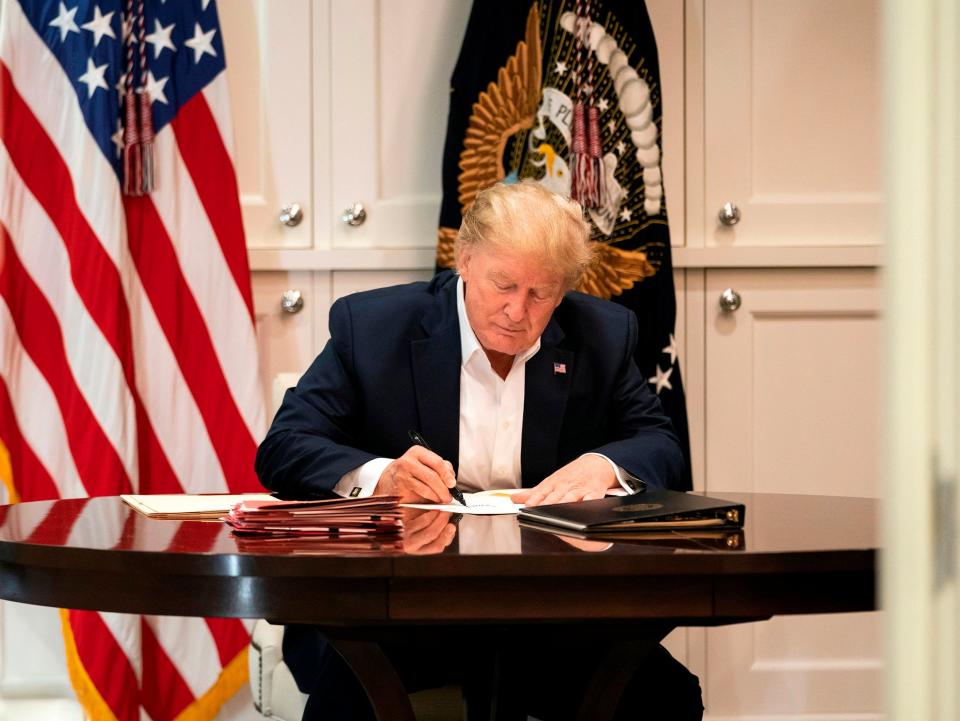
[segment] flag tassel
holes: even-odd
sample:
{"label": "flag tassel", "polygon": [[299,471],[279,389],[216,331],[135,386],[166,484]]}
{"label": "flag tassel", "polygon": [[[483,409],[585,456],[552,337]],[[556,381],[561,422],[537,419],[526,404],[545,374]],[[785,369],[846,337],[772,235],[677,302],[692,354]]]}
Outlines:
{"label": "flag tassel", "polygon": [[156,188],[155,179],[156,167],[154,161],[154,130],[152,122],[151,103],[150,97],[145,88],[139,94],[139,112],[140,140],[142,163],[141,187],[144,194],[152,192]]}
{"label": "flag tassel", "polygon": [[582,205],[586,204],[587,189],[591,173],[587,145],[586,131],[587,132],[585,107],[583,103],[579,102],[574,104],[573,111],[573,127],[571,153],[571,197]]}
{"label": "flag tassel", "polygon": [[602,140],[599,127],[599,112],[597,107],[591,105],[588,109],[587,142],[592,176],[588,193],[589,199],[586,207],[593,208],[602,208],[606,202],[605,184],[604,173],[605,169],[602,159]]}
{"label": "flag tassel", "polygon": [[602,164],[600,157],[601,140],[599,133],[599,115],[597,109],[577,102],[573,109],[572,163],[572,180],[571,197],[585,208],[597,208],[602,206],[603,191]]}
{"label": "flag tassel", "polygon": [[142,162],[140,135],[138,127],[136,103],[133,88],[128,88],[125,95],[125,116],[123,162],[123,193],[129,195],[142,195]]}

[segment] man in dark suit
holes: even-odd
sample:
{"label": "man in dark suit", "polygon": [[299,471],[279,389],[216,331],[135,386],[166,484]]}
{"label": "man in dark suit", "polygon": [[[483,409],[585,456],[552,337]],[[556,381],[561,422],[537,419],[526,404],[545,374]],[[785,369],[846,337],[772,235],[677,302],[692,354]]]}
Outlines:
{"label": "man in dark suit", "polygon": [[[407,501],[451,502],[450,487],[473,491],[495,488],[524,488],[513,498],[531,505],[601,498],[610,491],[637,492],[645,485],[669,487],[683,478],[684,459],[672,427],[633,361],[637,332],[634,315],[620,306],[571,291],[592,258],[588,227],[578,204],[550,193],[531,181],[513,185],[497,185],[481,193],[463,220],[456,245],[457,273],[440,273],[433,281],[361,293],[338,300],[330,310],[330,341],[295,388],[289,390],[257,455],[256,468],[263,485],[289,496],[390,494]],[[349,674],[315,631],[298,627],[287,631],[283,652],[302,689],[325,698],[323,718],[332,717],[334,703],[343,705],[343,718],[358,717],[354,700],[345,700]],[[433,450],[409,443],[408,429],[419,429]],[[401,663],[421,668],[427,661],[423,655]]]}

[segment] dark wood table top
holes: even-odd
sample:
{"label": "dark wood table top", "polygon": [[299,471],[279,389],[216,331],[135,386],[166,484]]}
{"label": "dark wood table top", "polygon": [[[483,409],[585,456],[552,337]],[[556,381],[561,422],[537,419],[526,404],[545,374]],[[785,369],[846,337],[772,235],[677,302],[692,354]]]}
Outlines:
{"label": "dark wood table top", "polygon": [[[642,542],[585,542],[519,526],[514,516],[465,516],[430,544],[410,530],[405,549],[365,553],[340,553],[309,546],[285,551],[241,543],[220,523],[164,521],[145,518],[114,497],[25,503],[0,508],[0,598],[34,604],[124,612],[259,618],[290,622],[350,624],[624,621],[630,619],[692,624],[712,624],[789,613],[860,611],[875,608],[878,502],[870,499],[795,495],[719,493],[714,495],[747,504],[746,524],[742,534],[699,538],[675,534]],[[408,521],[408,528],[443,529],[450,515],[432,511]]]}

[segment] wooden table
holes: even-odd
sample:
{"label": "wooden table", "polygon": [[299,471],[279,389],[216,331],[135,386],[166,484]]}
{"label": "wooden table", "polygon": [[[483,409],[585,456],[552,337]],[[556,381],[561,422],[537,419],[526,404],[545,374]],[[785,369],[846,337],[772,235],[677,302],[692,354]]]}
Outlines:
{"label": "wooden table", "polygon": [[[401,686],[389,669],[376,641],[387,636],[446,625],[468,628],[505,625],[613,635],[627,639],[649,636],[650,629],[685,625],[711,625],[757,620],[780,614],[847,612],[875,609],[878,503],[868,499],[793,495],[721,493],[721,497],[745,503],[747,509],[744,533],[719,539],[693,540],[677,534],[648,543],[584,543],[517,526],[515,517],[463,516],[451,543],[436,554],[389,552],[366,555],[283,553],[242,548],[222,524],[152,520],[137,514],[116,498],[35,502],[0,508],[0,598],[39,605],[146,614],[264,618],[277,622],[318,624],[332,630],[338,648],[359,672],[376,706],[398,719],[413,718]],[[599,679],[590,693],[609,698],[610,688]]]}

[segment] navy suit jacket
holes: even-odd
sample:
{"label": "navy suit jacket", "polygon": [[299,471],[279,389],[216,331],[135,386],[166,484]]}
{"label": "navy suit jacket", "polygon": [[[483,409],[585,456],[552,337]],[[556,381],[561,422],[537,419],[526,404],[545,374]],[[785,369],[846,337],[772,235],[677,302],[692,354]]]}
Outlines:
{"label": "navy suit jacket", "polygon": [[[330,312],[330,341],[295,387],[288,391],[256,458],[256,471],[265,486],[290,498],[328,494],[345,473],[376,457],[399,458],[410,446],[407,429],[419,429],[434,451],[457,466],[459,455],[459,395],[461,351],[456,298],[456,274],[446,271],[429,281],[359,293],[337,300]],[[618,305],[571,291],[556,309],[541,338],[541,349],[526,362],[521,456],[522,484],[529,488],[586,451],[600,452],[650,486],[671,487],[683,477],[684,459],[672,425],[632,359],[638,331],[634,314]]]}

